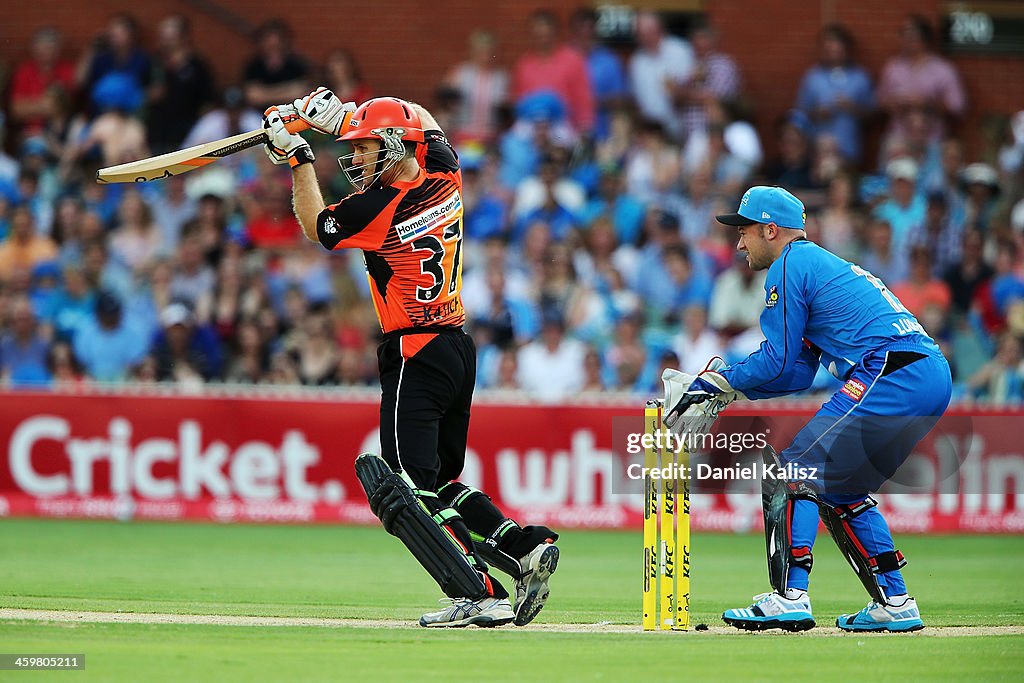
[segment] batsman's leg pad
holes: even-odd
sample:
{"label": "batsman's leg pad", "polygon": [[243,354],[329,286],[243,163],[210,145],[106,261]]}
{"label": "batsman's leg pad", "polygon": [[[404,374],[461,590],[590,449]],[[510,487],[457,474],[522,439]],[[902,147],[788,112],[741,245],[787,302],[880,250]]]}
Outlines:
{"label": "batsman's leg pad", "polygon": [[872,498],[866,497],[863,501],[850,505],[832,505],[821,503],[819,510],[822,521],[844,556],[851,565],[872,599],[881,604],[886,604],[885,592],[877,579],[877,574],[898,570],[907,564],[906,560],[901,552],[896,550],[882,552],[871,556],[862,542],[856,535],[850,521],[878,504]]}
{"label": "batsman's leg pad", "polygon": [[[804,484],[788,482],[780,478],[763,477],[762,482],[762,502],[769,578],[773,589],[781,595],[785,595],[790,565],[802,567],[809,572],[812,565],[812,556],[810,547],[792,547],[792,525],[794,501],[800,498],[816,500],[814,492]],[[774,450],[769,446],[763,450],[762,454],[765,464],[773,468],[779,466],[780,462]]]}
{"label": "batsman's leg pad", "polygon": [[434,517],[445,509],[438,505],[438,512],[431,513],[406,480],[392,470],[384,460],[375,454],[365,453],[356,458],[355,469],[373,511],[389,533],[399,538],[441,588],[448,597],[479,599],[491,594],[482,574],[474,565],[469,555],[471,550],[458,540],[444,524],[451,521],[452,517],[439,521]]}

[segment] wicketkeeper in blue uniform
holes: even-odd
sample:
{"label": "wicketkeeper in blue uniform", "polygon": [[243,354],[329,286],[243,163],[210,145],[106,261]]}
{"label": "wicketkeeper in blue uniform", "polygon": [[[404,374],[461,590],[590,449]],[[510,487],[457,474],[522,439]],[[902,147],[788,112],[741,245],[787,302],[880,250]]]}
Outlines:
{"label": "wicketkeeper in blue uniform", "polygon": [[[907,562],[894,545],[888,526],[870,494],[890,477],[947,408],[951,392],[950,369],[934,340],[877,277],[806,239],[804,205],[794,195],[779,187],[756,186],[744,193],[737,213],[717,216],[719,222],[739,229],[737,248],[745,254],[752,270],[768,269],[765,284],[766,306],[759,320],[766,340],[747,359],[719,371],[704,371],[675,393],[669,388],[670,412],[665,422],[674,428],[688,407],[710,399],[762,399],[808,389],[820,363],[844,383],[781,454],[765,453],[767,462],[816,474],[806,480],[763,480],[763,497],[769,570],[773,591],[756,597],[751,607],[726,610],[722,619],[738,628],[804,630],[815,626],[808,592],[814,542],[820,517],[869,593],[872,601],[859,612],[838,617],[837,627],[852,631],[913,631],[924,627],[915,599],[909,596],[900,570]],[[666,371],[666,386],[673,381]]]}

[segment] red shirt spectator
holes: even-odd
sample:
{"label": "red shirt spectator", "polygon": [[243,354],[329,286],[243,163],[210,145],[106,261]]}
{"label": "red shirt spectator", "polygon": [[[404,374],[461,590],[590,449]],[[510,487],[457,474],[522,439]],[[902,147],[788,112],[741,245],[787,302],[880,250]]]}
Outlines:
{"label": "red shirt spectator", "polygon": [[45,27],[36,32],[32,42],[30,58],[17,66],[12,77],[10,94],[12,119],[24,126],[22,133],[26,137],[42,134],[48,117],[54,114],[54,99],[50,97],[48,92],[51,87],[58,86],[71,93],[75,87],[74,67],[71,62],[60,58],[61,38],[56,29]]}
{"label": "red shirt spectator", "polygon": [[595,118],[595,104],[585,59],[577,50],[568,46],[556,44],[557,20],[549,11],[537,11],[530,18],[530,29],[533,49],[518,58],[514,70],[513,95],[516,100],[532,93],[543,90],[553,91],[563,100],[569,112],[569,120],[578,132],[586,133],[592,130]]}
{"label": "red shirt spectator", "polygon": [[916,317],[921,318],[930,307],[935,307],[945,315],[952,305],[952,297],[948,284],[932,275],[932,262],[930,250],[925,246],[918,246],[911,249],[910,262],[910,276],[908,280],[891,287],[894,296]]}

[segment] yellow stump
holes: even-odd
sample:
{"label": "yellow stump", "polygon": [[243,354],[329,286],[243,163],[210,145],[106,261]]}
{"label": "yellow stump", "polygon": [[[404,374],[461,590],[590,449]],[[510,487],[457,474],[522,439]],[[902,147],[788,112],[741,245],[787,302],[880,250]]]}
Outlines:
{"label": "yellow stump", "polygon": [[[658,549],[658,531],[657,526],[658,498],[656,485],[650,476],[644,476],[644,548],[642,622],[643,630],[655,630],[657,622],[657,607]],[[646,434],[653,434],[659,423],[659,408],[657,402],[650,401],[646,404],[644,425]],[[656,468],[658,457],[655,449],[647,447],[644,456],[644,468]]]}

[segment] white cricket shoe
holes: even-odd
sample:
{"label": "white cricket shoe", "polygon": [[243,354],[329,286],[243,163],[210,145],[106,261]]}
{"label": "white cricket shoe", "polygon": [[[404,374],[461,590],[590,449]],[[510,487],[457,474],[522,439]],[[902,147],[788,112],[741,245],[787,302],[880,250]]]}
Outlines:
{"label": "white cricket shoe", "polygon": [[808,594],[803,590],[789,589],[786,597],[776,592],[763,593],[754,597],[754,603],[748,608],[730,609],[723,613],[722,618],[728,624],[741,629],[756,631],[776,628],[794,632],[808,630],[814,627],[815,623]]}
{"label": "white cricket shoe", "polygon": [[524,572],[515,583],[516,596],[515,625],[522,626],[531,622],[543,608],[549,596],[548,580],[556,570],[559,558],[559,548],[552,543],[546,542],[540,544],[519,561]]}
{"label": "white cricket shoe", "polygon": [[925,628],[915,599],[908,597],[898,605],[887,604],[882,605],[873,600],[864,608],[855,614],[843,614],[836,621],[836,626],[843,630],[857,632],[872,631],[907,632],[915,631]]}
{"label": "white cricket shoe", "polygon": [[422,615],[418,623],[424,627],[448,627],[457,628],[475,625],[482,627],[492,627],[504,625],[512,621],[515,616],[510,602],[507,598],[499,599],[491,597],[486,597],[476,601],[466,598],[455,599],[449,598],[440,599],[442,603],[450,603],[444,609]]}

